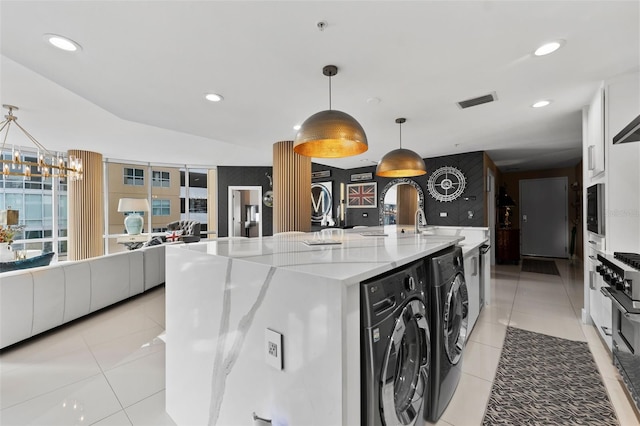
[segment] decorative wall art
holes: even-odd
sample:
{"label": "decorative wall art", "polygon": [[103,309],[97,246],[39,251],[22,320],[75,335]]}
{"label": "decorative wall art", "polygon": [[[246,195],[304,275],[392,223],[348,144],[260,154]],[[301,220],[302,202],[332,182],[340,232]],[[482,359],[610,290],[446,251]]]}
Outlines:
{"label": "decorative wall art", "polygon": [[331,176],[331,171],[329,170],[323,170],[325,171],[320,171],[312,172],[311,175],[312,179],[321,178],[327,178]]}
{"label": "decorative wall art", "polygon": [[367,173],[363,173],[353,174],[350,176],[351,182],[355,182],[374,179],[373,178],[373,173],[369,172]]}
{"label": "decorative wall art", "polygon": [[347,208],[377,208],[377,182],[369,182],[371,183],[347,184]]}
{"label": "decorative wall art", "polygon": [[464,191],[466,184],[466,178],[462,171],[454,167],[449,166],[445,166],[437,169],[432,173],[428,180],[427,186],[430,194],[433,198],[440,202],[450,202],[461,196]]}
{"label": "decorative wall art", "polygon": [[328,181],[326,182],[314,182],[311,186],[311,221],[315,224],[321,224],[324,217],[328,218],[332,217],[332,208],[333,204],[332,193],[332,181]]}

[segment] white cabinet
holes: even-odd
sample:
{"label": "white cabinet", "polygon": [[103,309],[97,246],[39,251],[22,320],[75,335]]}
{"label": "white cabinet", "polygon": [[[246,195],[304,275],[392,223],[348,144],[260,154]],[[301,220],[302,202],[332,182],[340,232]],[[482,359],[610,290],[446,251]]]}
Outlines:
{"label": "white cabinet", "polygon": [[606,285],[602,278],[596,270],[598,264],[597,255],[603,253],[605,248],[605,238],[587,231],[587,246],[585,264],[585,288],[588,288],[589,312],[595,327],[611,351],[612,339],[610,334],[612,329],[612,304],[610,299],[606,297],[600,292],[600,288]]}
{"label": "white cabinet", "polygon": [[591,317],[595,327],[610,350],[612,347],[612,339],[611,335],[612,329],[612,305],[611,300],[603,295],[600,290],[601,287],[606,286],[601,276],[596,272],[591,272],[592,279],[590,285],[594,287],[590,291],[590,307]]}
{"label": "white cabinet", "polygon": [[586,114],[585,138],[587,145],[587,168],[591,178],[601,175],[605,170],[605,142],[605,128],[604,124],[605,120],[605,94],[604,87],[600,86],[587,109]]}
{"label": "white cabinet", "polygon": [[469,301],[468,306],[468,334],[470,334],[479,315],[480,309],[480,282],[479,259],[479,250],[476,248],[465,254],[464,261],[465,280],[467,288]]}
{"label": "white cabinet", "polygon": [[640,252],[640,219],[638,215],[640,208],[640,147],[640,142],[633,142],[613,145],[612,141],[614,136],[640,114],[640,73],[632,73],[619,76],[607,82],[606,103],[607,153],[606,194],[606,223],[605,223],[607,246],[612,251]]}

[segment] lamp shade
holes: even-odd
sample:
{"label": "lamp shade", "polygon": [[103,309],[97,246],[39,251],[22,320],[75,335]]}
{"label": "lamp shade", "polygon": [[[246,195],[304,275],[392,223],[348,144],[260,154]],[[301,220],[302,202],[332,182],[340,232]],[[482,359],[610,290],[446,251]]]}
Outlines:
{"label": "lamp shade", "polygon": [[409,177],[420,176],[426,174],[426,166],[423,159],[414,151],[402,148],[402,135],[401,128],[402,124],[406,122],[406,118],[398,118],[394,121],[399,124],[400,148],[391,151],[384,156],[377,165],[376,172],[377,176],[394,178],[403,177]]}
{"label": "lamp shade", "polygon": [[294,152],[302,156],[325,158],[341,158],[360,154],[368,150],[368,142],[363,128],[351,115],[338,110],[325,110],[312,115],[304,121],[294,140]]}
{"label": "lamp shade", "polygon": [[383,177],[409,177],[420,176],[426,174],[426,167],[423,159],[418,154],[411,150],[401,148],[388,152],[379,162],[376,169],[376,175]]}
{"label": "lamp shade", "polygon": [[118,212],[148,212],[150,209],[149,204],[147,199],[141,198],[143,199],[133,198],[120,198],[118,206]]}

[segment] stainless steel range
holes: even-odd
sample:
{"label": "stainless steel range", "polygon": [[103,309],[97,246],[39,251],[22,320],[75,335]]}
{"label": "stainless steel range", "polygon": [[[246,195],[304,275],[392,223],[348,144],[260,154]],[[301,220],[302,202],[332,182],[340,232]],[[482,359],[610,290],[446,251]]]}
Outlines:
{"label": "stainless steel range", "polygon": [[602,287],[601,292],[612,301],[612,340],[613,363],[618,369],[627,387],[635,402],[636,406],[640,408],[640,254],[632,253],[615,252],[613,256],[609,255],[597,255],[600,264],[596,267],[597,272],[601,275],[609,287]]}

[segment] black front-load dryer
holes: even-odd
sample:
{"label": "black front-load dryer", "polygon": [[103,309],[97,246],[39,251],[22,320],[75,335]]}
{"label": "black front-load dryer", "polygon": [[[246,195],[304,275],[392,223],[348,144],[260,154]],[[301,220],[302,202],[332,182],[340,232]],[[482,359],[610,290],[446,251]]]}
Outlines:
{"label": "black front-load dryer", "polygon": [[402,267],[380,277],[361,283],[361,425],[373,426],[412,425],[422,421],[422,413],[428,392],[430,356],[430,331],[428,313],[424,300],[424,287],[426,280],[426,265],[421,261]]}
{"label": "black front-load dryer", "polygon": [[460,247],[453,247],[437,253],[430,257],[426,261],[430,282],[425,292],[430,292],[430,300],[432,356],[429,399],[425,405],[424,418],[435,423],[445,410],[454,394],[462,374],[462,359],[468,331],[468,294],[464,276],[464,272],[462,251]]}

